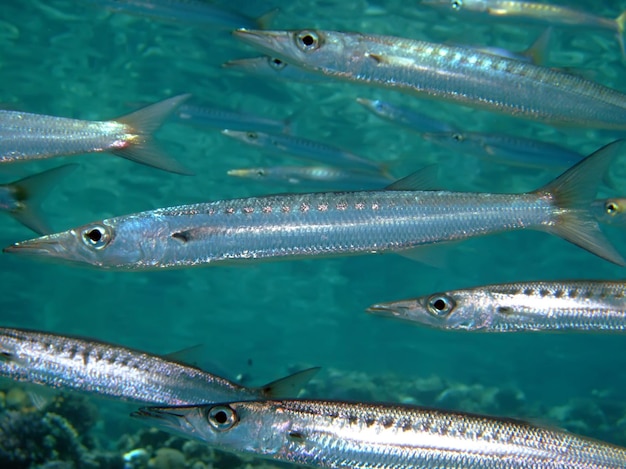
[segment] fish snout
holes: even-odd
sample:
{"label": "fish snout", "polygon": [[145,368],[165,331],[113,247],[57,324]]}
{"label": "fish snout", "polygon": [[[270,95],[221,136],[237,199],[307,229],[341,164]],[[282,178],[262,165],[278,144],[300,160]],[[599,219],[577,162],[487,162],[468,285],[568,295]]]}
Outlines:
{"label": "fish snout", "polygon": [[53,239],[36,238],[36,239],[29,240],[16,243],[3,249],[3,253],[12,253],[39,256],[54,257],[62,257],[66,250],[65,246],[58,241]]}
{"label": "fish snout", "polygon": [[405,316],[405,312],[408,308],[401,306],[390,304],[381,303],[372,305],[366,309],[366,312],[379,316],[390,317],[401,317]]}

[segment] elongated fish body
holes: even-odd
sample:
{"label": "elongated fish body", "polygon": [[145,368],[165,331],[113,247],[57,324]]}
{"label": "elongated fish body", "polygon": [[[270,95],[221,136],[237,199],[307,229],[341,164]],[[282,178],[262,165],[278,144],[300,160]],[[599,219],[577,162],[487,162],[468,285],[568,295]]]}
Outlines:
{"label": "elongated fish body", "polygon": [[183,23],[188,25],[214,27],[220,27],[225,29],[242,28],[256,28],[263,27],[264,18],[255,19],[238,12],[219,7],[207,2],[195,0],[86,0],[91,3],[95,3],[99,6],[130,14]]}
{"label": "elongated fish body", "polygon": [[421,134],[426,132],[433,133],[453,132],[455,127],[443,121],[439,121],[425,114],[420,113],[404,106],[399,106],[380,100],[372,100],[361,98],[357,98],[357,102],[362,105],[371,112],[379,117],[395,124],[401,125]]}
{"label": "elongated fish body", "polygon": [[553,124],[614,129],[626,129],[626,94],[567,73],[484,53],[472,48],[440,44],[395,37],[315,30],[287,31],[263,31],[237,30],[235,35],[258,49],[296,65],[326,76],[372,86],[391,88],[425,97],[436,98],[474,107]]}
{"label": "elongated fish body", "polygon": [[378,189],[386,187],[394,181],[390,178],[372,173],[346,170],[338,168],[319,166],[274,166],[272,167],[237,169],[229,170],[227,175],[252,179],[272,183],[278,183],[289,184],[294,186],[312,184],[323,185],[327,187],[332,185],[336,188],[352,188],[357,187],[361,188]]}
{"label": "elongated fish body", "polygon": [[470,154],[492,162],[502,163],[515,166],[541,168],[557,167],[562,169],[571,166],[584,158],[581,154],[558,145],[527,138],[504,134],[475,132],[457,132],[425,133],[421,136],[427,140],[461,154]]}
{"label": "elongated fish body", "polygon": [[267,260],[404,251],[421,245],[458,240],[504,231],[527,229],[547,231],[560,236],[612,262],[623,265],[625,261],[603,236],[589,210],[596,191],[595,186],[622,145],[619,140],[599,150],[546,186],[534,192],[522,194],[497,194],[410,190],[407,185],[414,183],[412,175],[380,191],[334,192],[287,194],[229,200],[167,208],[109,219],[62,232],[18,243],[4,249],[5,252],[46,257],[108,269],[135,270],[199,266],[240,261]]}
{"label": "elongated fish body", "polygon": [[626,282],[584,281],[526,282],[490,285],[475,288],[438,293],[413,299],[372,305],[367,311],[376,314],[403,319],[423,325],[441,329],[488,332],[553,331],[592,332],[626,332]]}
{"label": "elongated fish body", "polygon": [[190,95],[180,95],[146,107],[129,115],[110,121],[90,121],[12,111],[0,110],[0,164],[21,161],[29,161],[76,154],[110,152],[128,159],[169,171],[185,174],[190,174],[182,165],[160,152],[152,143],[151,135],[174,109]]}
{"label": "elongated fish body", "polygon": [[247,400],[263,398],[278,394],[288,394],[295,395],[317,370],[312,368],[260,388],[247,388],[194,367],[158,356],[102,342],[20,329],[0,328],[0,376],[23,382],[33,383],[66,390],[86,392],[123,400],[156,404],[181,405],[202,402],[217,402],[234,398]]}
{"label": "elongated fish body", "polygon": [[283,400],[229,403],[213,405],[181,407],[147,407],[133,414],[147,423],[181,435],[200,440],[220,449],[309,466],[329,468],[394,469],[447,469],[470,468],[507,469],[623,469],[626,464],[626,449],[565,432],[546,429],[510,419],[500,419],[464,413],[440,411],[411,406],[320,401]]}
{"label": "elongated fish body", "polygon": [[252,114],[233,111],[225,109],[209,107],[203,107],[184,104],[177,109],[176,116],[183,122],[212,127],[218,129],[230,129],[244,131],[251,129],[255,129],[272,132],[283,132],[289,128],[289,122],[282,120],[278,120]]}
{"label": "elongated fish body", "polygon": [[386,172],[382,163],[367,159],[342,149],[316,141],[286,134],[272,134],[255,131],[236,131],[228,129],[221,132],[230,137],[269,152],[278,152],[321,164],[358,170],[368,171],[382,174]]}
{"label": "elongated fish body", "polygon": [[593,202],[591,210],[597,221],[604,224],[622,226],[626,225],[626,198],[609,198],[607,199],[599,199]]}

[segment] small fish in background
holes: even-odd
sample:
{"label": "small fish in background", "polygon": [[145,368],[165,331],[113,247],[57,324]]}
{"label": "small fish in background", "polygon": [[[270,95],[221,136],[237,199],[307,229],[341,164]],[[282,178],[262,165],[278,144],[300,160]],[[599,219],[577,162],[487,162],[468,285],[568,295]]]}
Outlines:
{"label": "small fish in background", "polygon": [[318,372],[320,368],[309,368],[259,387],[245,387],[181,361],[179,357],[186,355],[187,350],[162,356],[147,353],[100,341],[24,329],[0,328],[0,377],[64,390],[91,393],[99,396],[144,403],[178,405],[206,402],[219,402],[235,399],[255,399],[297,396],[303,386]]}
{"label": "small fish in background", "polygon": [[582,160],[585,156],[561,146],[533,139],[498,133],[470,132],[453,131],[455,132],[423,133],[422,137],[426,140],[460,154],[471,155],[490,162],[528,168],[554,168],[563,169],[572,166]]}
{"label": "small fish in background", "polygon": [[389,36],[317,30],[278,31],[236,30],[235,36],[265,53],[324,76],[354,83],[393,89],[423,97],[435,98],[511,116],[556,125],[626,130],[626,94],[571,74],[556,70],[480,52],[476,49]]}
{"label": "small fish in background", "polygon": [[4,249],[5,252],[99,268],[132,271],[152,270],[281,260],[393,252],[405,255],[424,246],[463,240],[501,232],[531,229],[558,236],[608,261],[624,267],[626,261],[604,236],[590,211],[590,205],[595,198],[597,185],[622,146],[623,141],[616,141],[595,152],[548,184],[532,192],[516,194],[473,193],[424,190],[418,177],[423,170],[395,182],[383,190],[299,193],[293,193],[244,198],[165,208],[106,219],[62,232],[16,243]]}
{"label": "small fish in background", "polygon": [[0,164],[37,160],[79,154],[108,152],[136,162],[174,173],[191,174],[183,165],[166,155],[156,147],[152,140],[152,134],[177,107],[191,95],[186,94],[170,98],[116,119],[107,121],[91,121],[13,111],[0,110]]}
{"label": "small fish in background", "polygon": [[457,130],[454,126],[414,110],[405,106],[401,106],[380,100],[373,100],[362,98],[357,98],[356,101],[377,116],[392,123],[403,126],[415,132],[421,133],[430,132],[451,132]]}
{"label": "small fish in background", "polygon": [[626,51],[624,45],[624,27],[626,20],[626,10],[615,19],[598,16],[566,6],[562,6],[546,3],[510,0],[422,0],[420,4],[456,12],[479,13],[498,18],[507,18],[517,21],[522,21],[560,26],[576,27],[582,30],[589,29],[607,30],[615,32],[623,58],[626,58]]}
{"label": "small fish in background", "polygon": [[270,153],[280,153],[320,164],[370,172],[384,176],[388,175],[387,167],[385,163],[376,162],[339,148],[317,141],[286,134],[272,134],[254,131],[237,131],[226,129],[221,132],[227,136]]}
{"label": "small fish in background", "polygon": [[288,63],[276,57],[262,56],[261,57],[238,59],[225,62],[222,67],[232,70],[256,75],[266,77],[276,78],[289,81],[294,81],[306,83],[313,82],[320,82],[324,81],[324,77],[308,71],[304,69]]}
{"label": "small fish in background", "polygon": [[14,182],[0,185],[0,210],[9,214],[24,225],[39,234],[51,233],[51,230],[39,212],[39,205],[48,193],[57,183],[61,179],[67,176],[79,166],[75,164],[68,164],[33,175],[24,178]]}
{"label": "small fish in background", "polygon": [[196,439],[218,449],[311,467],[375,469],[387,468],[410,469],[532,469],[623,469],[626,465],[626,449],[564,431],[545,428],[518,420],[491,417],[455,411],[447,411],[407,405],[313,400],[287,400],[256,401],[177,407],[145,407],[130,415],[151,425],[184,437]]}
{"label": "small fish in background", "polygon": [[535,331],[580,332],[626,332],[626,283],[594,280],[521,282],[481,286],[469,289],[440,292],[412,299],[374,304],[366,310],[376,315],[401,319],[421,325],[439,329],[485,332],[516,332]]}
{"label": "small fish in background", "polygon": [[252,29],[257,28],[264,29],[272,20],[279,10],[273,9],[257,18],[252,18],[239,12],[203,1],[195,0],[85,0],[89,3],[118,12],[172,22],[178,22],[186,25],[201,26],[231,30],[231,29],[242,28]]}
{"label": "small fish in background", "polygon": [[291,125],[290,119],[278,120],[269,118],[248,113],[239,112],[221,108],[183,104],[177,110],[175,114],[178,119],[182,122],[200,126],[206,126],[221,130],[226,129],[245,131],[251,128],[272,132],[289,132]]}
{"label": "small fish in background", "polygon": [[605,199],[599,199],[593,202],[591,210],[594,216],[598,222],[605,224],[619,226],[626,226],[626,198],[609,198]]}
{"label": "small fish in background", "polygon": [[267,167],[236,169],[229,170],[227,174],[231,176],[256,180],[274,184],[279,183],[296,186],[305,185],[315,185],[327,188],[331,187],[336,190],[341,189],[377,189],[385,187],[393,182],[393,178],[372,173],[347,170],[325,166],[273,166]]}

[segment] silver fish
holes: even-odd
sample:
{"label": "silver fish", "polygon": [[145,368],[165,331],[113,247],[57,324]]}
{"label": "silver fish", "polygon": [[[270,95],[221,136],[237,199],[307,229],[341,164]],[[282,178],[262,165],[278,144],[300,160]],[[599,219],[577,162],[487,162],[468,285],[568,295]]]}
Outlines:
{"label": "silver fish", "polygon": [[321,164],[371,172],[386,175],[386,168],[385,164],[364,158],[355,154],[337,147],[313,140],[286,134],[273,134],[255,131],[237,131],[228,129],[221,132],[225,135],[268,152],[278,152]]}
{"label": "silver fish", "polygon": [[626,11],[621,13],[617,18],[608,18],[599,16],[567,6],[556,5],[547,3],[513,0],[422,0],[420,4],[443,8],[455,12],[469,12],[483,14],[497,18],[509,18],[515,21],[538,22],[557,26],[572,26],[583,30],[594,29],[611,31],[616,33],[622,55],[625,55],[624,41],[623,37],[626,20]]}
{"label": "silver fish", "polygon": [[371,100],[363,98],[357,98],[356,101],[370,111],[379,117],[393,123],[401,125],[411,130],[419,133],[423,133],[427,132],[431,133],[452,132],[456,130],[454,126],[403,106],[398,106],[391,103],[380,100]]}
{"label": "silver fish", "polygon": [[218,402],[231,399],[259,399],[275,396],[295,396],[319,368],[308,369],[258,388],[247,388],[202,370],[170,359],[98,341],[20,329],[0,328],[0,376],[18,381],[42,385],[65,390],[92,393],[101,396],[146,403],[176,405]]}
{"label": "silver fish", "polygon": [[626,225],[626,198],[608,198],[606,199],[599,199],[593,202],[591,210],[597,221],[604,224],[622,226]]}
{"label": "silver fish", "polygon": [[626,332],[626,282],[582,281],[526,282],[490,285],[468,289],[442,292],[412,299],[376,304],[369,307],[366,311],[379,315],[397,318],[440,329],[490,332],[551,331],[597,332],[601,331]]}
{"label": "silver fish", "polygon": [[90,121],[4,110],[0,110],[0,164],[51,158],[58,156],[88,153],[109,152],[133,161],[175,173],[191,174],[185,167],[156,148],[152,141],[151,135],[162,123],[189,95],[180,95],[149,106],[117,119],[108,121]]}
{"label": "silver fish", "polygon": [[238,59],[225,62],[222,66],[231,70],[240,71],[266,77],[276,78],[284,80],[302,82],[319,82],[325,79],[314,73],[311,73],[303,69],[290,64],[276,57],[262,56],[260,57]]}
{"label": "silver fish", "polygon": [[205,442],[219,449],[308,466],[329,468],[392,469],[447,469],[470,468],[504,469],[623,469],[626,465],[626,449],[558,430],[550,430],[512,419],[501,419],[458,412],[441,411],[412,406],[300,400],[234,402],[213,405],[178,407],[151,407],[141,409],[131,415],[163,429]]}
{"label": "silver fish", "polygon": [[388,36],[313,30],[283,31],[237,30],[234,35],[270,55],[278,57],[292,64],[323,75],[352,82],[395,89],[426,97],[442,99],[469,106],[553,124],[626,130],[626,95],[601,85],[567,73],[481,52],[472,48],[440,44]]}
{"label": "silver fish", "polygon": [[50,233],[50,229],[39,212],[39,205],[42,200],[53,187],[59,179],[65,177],[76,169],[78,165],[70,164],[51,169],[22,179],[8,184],[4,184],[0,185],[0,210],[9,214],[26,226],[39,234]]}
{"label": "silver fish", "polygon": [[423,133],[422,138],[461,154],[470,154],[479,158],[492,162],[516,166],[536,168],[565,168],[571,166],[584,158],[581,154],[558,145],[527,138],[512,135],[497,133],[452,131],[454,132]]}
{"label": "silver fish", "polygon": [[626,262],[605,238],[589,211],[599,181],[623,142],[617,141],[599,150],[547,185],[533,192],[521,194],[497,194],[415,190],[413,175],[394,183],[385,190],[371,191],[285,194],[229,200],[167,208],[109,219],[75,228],[67,231],[17,243],[4,249],[4,252],[48,258],[105,269],[138,270],[188,267],[224,263],[362,254],[406,251],[422,245],[459,240],[510,230],[533,229],[557,235],[603,258],[620,265]]}
{"label": "silver fish", "polygon": [[219,108],[183,104],[177,110],[176,115],[180,121],[197,125],[207,126],[219,129],[248,130],[252,128],[272,132],[285,132],[289,130],[290,122],[286,120],[277,120],[262,116]]}
{"label": "silver fish", "polygon": [[253,179],[270,183],[284,183],[295,186],[310,184],[329,186],[336,188],[373,188],[380,189],[392,183],[393,179],[385,176],[367,172],[360,172],[324,166],[274,166],[268,167],[237,169],[228,170],[227,174],[231,176]]}

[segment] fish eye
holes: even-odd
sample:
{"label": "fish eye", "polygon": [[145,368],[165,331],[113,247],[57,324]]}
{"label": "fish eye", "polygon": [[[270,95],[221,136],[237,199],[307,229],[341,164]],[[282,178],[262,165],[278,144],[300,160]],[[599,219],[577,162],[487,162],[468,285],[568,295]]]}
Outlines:
{"label": "fish eye", "polygon": [[281,70],[285,68],[287,64],[285,62],[278,58],[271,58],[271,56],[268,60],[270,67],[276,70]]}
{"label": "fish eye", "polygon": [[444,294],[435,294],[428,298],[427,305],[428,310],[433,316],[443,317],[449,314],[453,310],[456,305],[453,299],[448,296]]}
{"label": "fish eye", "polygon": [[230,429],[239,421],[236,412],[231,407],[223,405],[213,406],[208,412],[207,417],[209,425],[214,429],[218,431],[225,431]]}
{"label": "fish eye", "polygon": [[82,231],[81,236],[83,243],[89,247],[97,249],[101,249],[105,247],[109,242],[111,238],[110,231],[106,227],[99,225],[95,225],[87,228]]}
{"label": "fish eye", "polygon": [[464,140],[464,136],[461,134],[456,133],[452,135],[452,137],[455,141],[459,141],[459,142]]}
{"label": "fish eye", "polygon": [[452,9],[456,10],[460,10],[461,9],[463,5],[463,1],[461,0],[452,0],[451,5]]}
{"label": "fish eye", "polygon": [[256,140],[258,137],[257,133],[253,132],[247,132],[246,135],[247,138],[252,140]]}
{"label": "fish eye", "polygon": [[261,169],[258,169],[257,172],[257,176],[262,177],[266,176],[265,175],[265,170]]}
{"label": "fish eye", "polygon": [[307,52],[315,50],[319,47],[320,43],[319,35],[316,32],[307,30],[297,33],[296,38],[296,44],[302,51]]}
{"label": "fish eye", "polygon": [[618,203],[614,201],[607,201],[605,204],[605,212],[609,215],[614,215],[620,212],[620,207]]}

